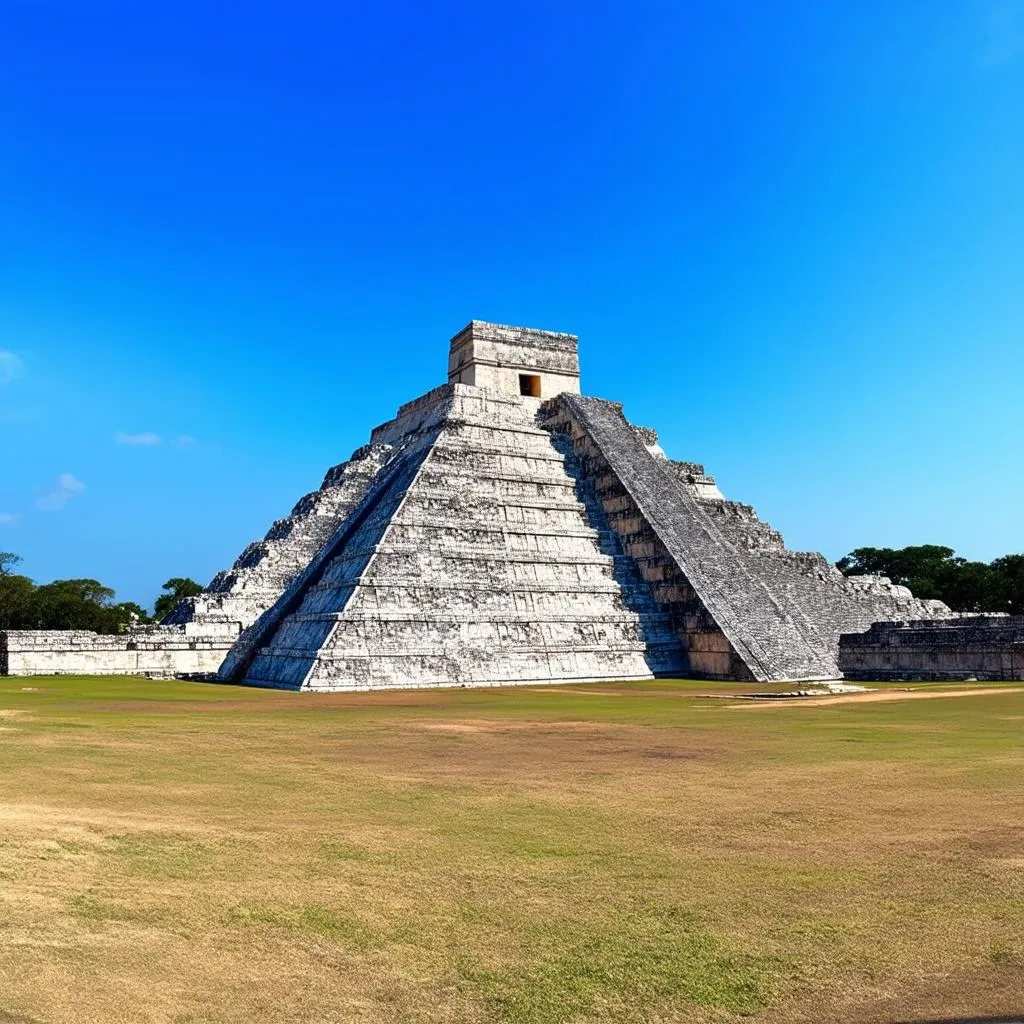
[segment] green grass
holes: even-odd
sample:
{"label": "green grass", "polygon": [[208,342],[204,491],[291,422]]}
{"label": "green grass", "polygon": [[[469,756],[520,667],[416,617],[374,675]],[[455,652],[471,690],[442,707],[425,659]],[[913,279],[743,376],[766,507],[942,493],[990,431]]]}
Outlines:
{"label": "green grass", "polygon": [[[0,1021],[428,1021],[545,1024],[564,1022],[876,1020],[1006,1013],[1024,978],[1024,757],[1024,692],[1010,684],[989,695],[813,705],[756,706],[698,695],[744,690],[687,681],[321,696],[124,678],[0,679]],[[972,688],[925,685],[926,694]]]}

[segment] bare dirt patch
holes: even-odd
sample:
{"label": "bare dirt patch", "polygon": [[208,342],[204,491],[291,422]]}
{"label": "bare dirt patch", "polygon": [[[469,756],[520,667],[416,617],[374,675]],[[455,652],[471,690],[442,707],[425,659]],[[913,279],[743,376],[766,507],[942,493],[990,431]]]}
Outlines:
{"label": "bare dirt patch", "polygon": [[864,704],[899,701],[977,696],[1015,694],[1024,692],[1024,688],[1001,687],[942,691],[920,690],[884,690],[865,693],[845,694],[823,697],[783,698],[745,701],[740,703],[726,705],[730,708],[801,707],[818,707],[839,704]]}
{"label": "bare dirt patch", "polygon": [[600,696],[625,696],[630,691],[625,691],[612,688],[597,690],[582,689],[569,685],[564,688],[546,687],[531,688],[535,693],[556,695],[560,693],[567,695]]}
{"label": "bare dirt patch", "polygon": [[420,731],[444,733],[466,733],[470,734],[485,733],[534,732],[557,732],[587,730],[604,730],[620,727],[615,723],[584,721],[543,721],[481,720],[451,720],[440,722],[422,722],[412,723],[410,727]]}
{"label": "bare dirt patch", "polygon": [[[22,829],[45,833],[72,830],[85,830],[91,833],[111,832],[132,830],[157,832],[173,830],[181,827],[181,817],[174,815],[162,816],[144,812],[120,813],[97,807],[65,807],[34,804],[0,802],[0,823],[4,830]],[[190,823],[190,830],[220,833],[224,830],[201,824]]]}
{"label": "bare dirt patch", "polygon": [[[175,698],[163,700],[104,702],[101,709],[90,705],[75,705],[75,710],[97,710],[135,714],[171,714],[200,712],[204,714],[258,714],[268,711],[317,711],[331,709],[362,709],[375,707],[403,709],[443,705],[445,697],[463,691],[447,688],[422,690],[362,691],[327,693],[256,690],[249,696],[234,699],[194,700]],[[233,694],[244,688],[224,686],[225,692]]]}

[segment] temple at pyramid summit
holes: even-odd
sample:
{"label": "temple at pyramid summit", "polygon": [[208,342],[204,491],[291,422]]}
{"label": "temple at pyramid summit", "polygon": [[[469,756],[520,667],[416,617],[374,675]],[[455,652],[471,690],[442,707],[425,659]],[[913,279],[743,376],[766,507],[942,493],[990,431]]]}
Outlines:
{"label": "temple at pyramid summit", "polygon": [[248,548],[197,597],[184,600],[160,628],[184,630],[193,638],[219,638],[219,680],[295,690],[359,690],[402,687],[503,685],[672,676],[765,681],[839,678],[839,635],[864,632],[881,620],[932,620],[950,614],[940,602],[922,601],[882,577],[845,577],[820,554],[788,551],[779,533],[759,520],[751,506],[726,500],[700,464],[667,458],[654,430],[628,422],[619,403],[582,395],[576,336],[473,320],[450,341],[447,382],[401,407],[394,419],[373,429],[367,445],[327,472],[322,485]]}

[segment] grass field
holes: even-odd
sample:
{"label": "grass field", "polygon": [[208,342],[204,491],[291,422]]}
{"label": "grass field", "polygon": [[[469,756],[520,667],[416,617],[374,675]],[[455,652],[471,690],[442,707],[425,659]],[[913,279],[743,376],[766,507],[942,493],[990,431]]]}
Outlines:
{"label": "grass field", "polygon": [[678,682],[359,695],[302,695],[139,679],[0,679],[0,1022],[562,1022],[881,1022],[1009,1015],[1024,1009],[1024,687],[981,684],[885,689],[889,698],[767,704],[701,697],[710,684]]}

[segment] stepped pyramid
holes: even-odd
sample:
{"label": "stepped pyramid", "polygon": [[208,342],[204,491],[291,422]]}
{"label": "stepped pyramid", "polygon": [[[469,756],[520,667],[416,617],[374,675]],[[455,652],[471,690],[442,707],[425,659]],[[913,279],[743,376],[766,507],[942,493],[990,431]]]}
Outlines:
{"label": "stepped pyramid", "polygon": [[876,620],[938,617],[948,613],[939,602],[923,602],[881,577],[845,578],[820,555],[787,551],[779,533],[760,521],[751,507],[726,500],[700,464],[668,460],[651,429],[630,425],[619,404],[581,395],[576,336],[473,321],[451,340],[448,383],[401,407],[395,419],[374,429],[369,444],[326,475],[322,488],[302,500],[198,597],[184,600],[167,621],[240,632],[219,673],[219,679],[271,687],[318,690],[525,683],[676,676],[767,681],[838,678],[838,634],[865,630]]}

